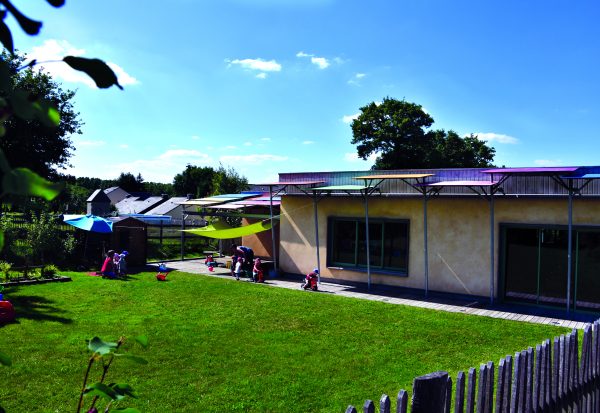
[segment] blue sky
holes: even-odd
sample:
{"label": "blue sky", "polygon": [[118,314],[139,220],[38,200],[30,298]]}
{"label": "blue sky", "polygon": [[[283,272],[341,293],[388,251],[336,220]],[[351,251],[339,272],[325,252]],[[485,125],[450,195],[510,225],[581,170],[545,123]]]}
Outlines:
{"label": "blue sky", "polygon": [[254,184],[276,180],[279,172],[367,170],[373,162],[358,160],[349,123],[362,106],[387,96],[419,103],[435,118],[434,128],[452,129],[461,134],[476,133],[497,149],[497,166],[598,165],[600,36],[600,4],[593,1],[531,1],[335,0],[272,0],[68,1],[62,9],[54,9],[41,0],[15,2],[27,16],[45,21],[40,36],[26,37],[11,20],[16,47],[43,61],[71,54],[101,58],[113,65],[125,89],[100,90],[60,62],[44,65],[65,88],[77,89],[75,104],[84,122],[83,135],[73,137],[76,148],[68,174],[114,179],[122,172],[141,173],[146,181],[169,182],[189,164],[203,166],[231,165]]}

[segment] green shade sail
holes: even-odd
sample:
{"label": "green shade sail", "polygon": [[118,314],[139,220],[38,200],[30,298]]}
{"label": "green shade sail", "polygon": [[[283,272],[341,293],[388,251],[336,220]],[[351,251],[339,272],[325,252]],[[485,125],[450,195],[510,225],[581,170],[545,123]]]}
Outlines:
{"label": "green shade sail", "polygon": [[216,239],[232,239],[254,234],[271,229],[271,221],[263,221],[240,227],[233,228],[221,221],[217,221],[207,226],[199,229],[185,230],[183,231],[193,234]]}

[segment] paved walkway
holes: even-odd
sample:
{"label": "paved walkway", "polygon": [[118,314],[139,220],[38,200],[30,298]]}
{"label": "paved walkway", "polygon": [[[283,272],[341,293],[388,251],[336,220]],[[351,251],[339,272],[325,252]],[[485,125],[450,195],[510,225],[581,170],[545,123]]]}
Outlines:
{"label": "paved walkway", "polygon": [[[597,318],[593,316],[578,315],[579,320],[567,319],[565,312],[549,310],[540,310],[547,314],[539,315],[540,309],[531,307],[499,306],[491,307],[485,303],[475,301],[449,297],[434,297],[426,299],[422,296],[414,293],[385,290],[378,290],[374,288],[370,291],[360,287],[322,282],[319,287],[320,292],[334,294],[342,296],[424,308],[450,312],[457,312],[467,314],[542,324],[549,324],[564,327],[581,329]],[[184,272],[222,278],[230,278],[230,270],[222,267],[215,267],[213,272],[209,272],[202,259],[197,260],[175,261],[165,262],[170,271],[175,270]],[[300,276],[296,280],[288,278],[267,279],[264,286],[294,289],[299,289],[302,280]],[[148,264],[150,268],[158,269],[158,264]]]}

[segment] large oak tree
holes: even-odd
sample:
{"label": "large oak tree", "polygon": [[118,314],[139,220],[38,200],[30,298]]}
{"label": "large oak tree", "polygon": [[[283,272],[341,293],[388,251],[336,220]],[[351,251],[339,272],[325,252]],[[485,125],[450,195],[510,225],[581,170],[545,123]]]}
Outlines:
{"label": "large oak tree", "polygon": [[453,131],[429,130],[435,121],[419,104],[384,97],[382,104],[373,102],[360,108],[361,113],[352,123],[353,138],[352,143],[357,145],[358,156],[365,160],[374,154],[378,155],[372,169],[458,168],[463,167],[487,167],[492,165],[495,149],[490,147],[473,135],[463,138]]}

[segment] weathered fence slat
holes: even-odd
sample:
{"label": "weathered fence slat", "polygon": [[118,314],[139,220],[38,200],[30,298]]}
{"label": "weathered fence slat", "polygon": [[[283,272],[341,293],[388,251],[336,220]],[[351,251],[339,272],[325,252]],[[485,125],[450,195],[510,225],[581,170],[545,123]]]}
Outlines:
{"label": "weathered fence slat", "polygon": [[486,364],[481,364],[479,371],[479,383],[477,397],[477,402],[476,409],[477,413],[485,413],[485,399],[486,395],[487,373],[488,373]]}
{"label": "weathered fence slat", "polygon": [[532,396],[532,411],[535,412],[541,411],[542,407],[542,390],[543,382],[542,367],[543,363],[542,359],[543,357],[542,344],[536,345],[535,356],[534,379],[534,386]]}
{"label": "weathered fence slat", "polygon": [[505,370],[504,374],[505,382],[505,386],[503,392],[503,404],[505,412],[510,412],[511,394],[512,387],[513,367],[513,359],[511,355],[507,355],[505,358]]}
{"label": "weathered fence slat", "polygon": [[363,407],[363,412],[366,413],[375,413],[375,406],[373,401],[369,399],[365,401]]}
{"label": "weathered fence slat", "polygon": [[451,412],[452,392],[452,378],[450,377],[449,376],[446,385],[446,401],[444,413],[449,413]]}
{"label": "weathered fence slat", "polygon": [[531,412],[532,406],[532,400],[533,378],[533,351],[532,347],[530,347],[522,352],[525,353],[526,364],[525,377],[525,405],[524,403],[525,412]]}
{"label": "weathered fence slat", "polygon": [[514,358],[514,378],[513,378],[511,399],[510,410],[511,413],[519,413],[519,397],[522,397],[521,388],[521,375],[522,367],[521,358],[521,354],[517,352]]}
{"label": "weathered fence slat", "polygon": [[592,395],[592,412],[596,412],[600,407],[600,388],[598,384],[600,373],[600,357],[597,355],[600,350],[600,329],[599,331],[600,324],[597,320],[592,327],[592,375],[591,380],[593,388]]}
{"label": "weathered fence slat", "polygon": [[493,406],[494,384],[494,362],[488,362],[486,367],[487,369],[487,377],[485,389],[486,396],[485,401],[485,413],[493,413]]}
{"label": "weathered fence slat", "polygon": [[474,413],[475,402],[476,392],[475,392],[477,381],[477,377],[475,368],[470,368],[468,375],[468,387],[467,391],[466,412],[469,413]]}
{"label": "weathered fence slat", "polygon": [[552,348],[549,339],[544,341],[542,345],[543,359],[543,364],[542,369],[544,369],[543,378],[543,404],[542,402],[543,411],[547,411],[550,409],[552,396],[552,378],[551,374],[552,370],[551,358]]}
{"label": "weathered fence slat", "polygon": [[413,413],[427,413],[442,412],[446,405],[446,395],[447,389],[448,373],[444,371],[439,371],[415,378],[413,382],[413,393],[411,411]]}
{"label": "weathered fence slat", "polygon": [[357,413],[357,412],[354,406],[350,405],[349,405],[345,411],[345,413]]}
{"label": "weathered fence slat", "polygon": [[495,413],[502,413],[505,411],[503,402],[504,402],[505,379],[504,375],[505,365],[506,362],[504,358],[499,361],[498,368],[498,377],[496,385],[496,398]]}
{"label": "weathered fence slat", "polygon": [[406,391],[404,390],[400,390],[397,397],[396,413],[407,413],[408,399],[408,395]]}
{"label": "weathered fence slat", "polygon": [[456,385],[455,401],[455,405],[454,409],[455,413],[464,413],[464,406],[465,384],[465,375],[463,371],[459,371],[457,376]]}
{"label": "weathered fence slat", "polygon": [[391,403],[389,397],[385,394],[384,393],[380,399],[380,413],[390,413]]}

